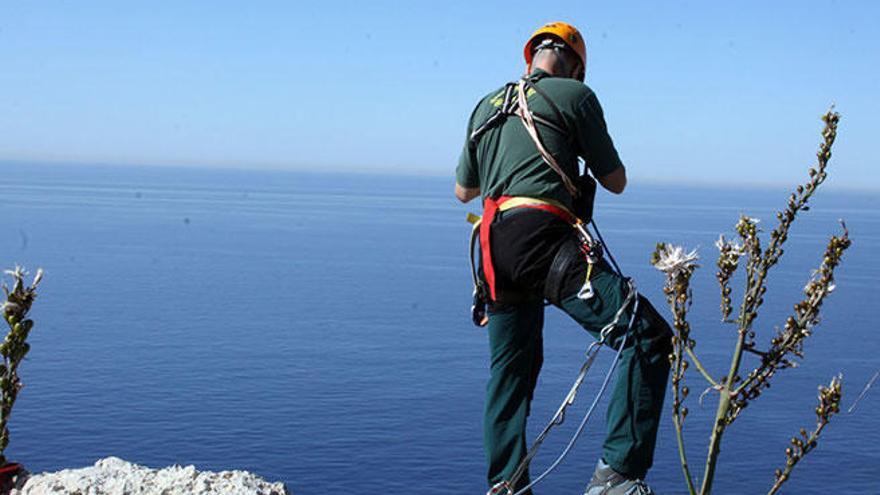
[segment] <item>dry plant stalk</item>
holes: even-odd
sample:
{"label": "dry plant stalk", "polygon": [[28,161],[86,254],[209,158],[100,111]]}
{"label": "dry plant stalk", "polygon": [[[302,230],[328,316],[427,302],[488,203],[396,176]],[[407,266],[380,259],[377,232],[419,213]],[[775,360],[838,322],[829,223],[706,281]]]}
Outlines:
{"label": "dry plant stalk", "polygon": [[[839,115],[831,110],[822,117],[825,124],[816,167],[809,169],[809,180],[790,195],[786,209],[777,214],[778,225],[770,232],[770,241],[766,248],[762,248],[757,219],[742,216],[735,227],[739,241],[730,241],[721,236],[716,244],[719,250],[716,278],[719,282],[721,322],[736,326],[737,337],[729,370],[717,381],[698,358],[687,317],[692,298],[690,283],[698,258],[695,250],[687,254],[683,248],[662,243],[657,245],[651,263],[666,274],[664,293],[673,313],[673,352],[669,357],[672,369],[672,413],[682,470],[690,494],[710,495],[723,435],[745,407],[768,387],[770,378],[778,371],[796,366],[794,359],[803,357],[803,344],[819,321],[819,312],[825,297],[834,290],[834,271],[851,242],[845,224],[842,235],[830,237],[821,263],[805,287],[803,300],[794,305],[794,314],[790,316],[765,351],[758,350],[753,327],[766,292],[766,278],[770,270],[780,259],[791,226],[799,212],[808,210],[808,201],[827,176],[826,170],[837,131]],[[687,460],[683,432],[683,426],[688,410],[683,404],[690,390],[684,383],[685,372],[691,364],[706,381],[710,390],[718,392],[719,400],[702,479],[698,490]],[[737,316],[731,319],[734,309],[730,281],[741,264],[744,264],[745,287]],[[744,352],[758,356],[759,364],[743,378],[741,372]],[[796,460],[776,480],[780,485],[787,479]],[[815,438],[806,437],[809,449],[798,451],[802,455],[815,447]],[[830,386],[839,394],[840,388],[838,380]]]}
{"label": "dry plant stalk", "polygon": [[9,332],[0,346],[0,353],[4,362],[0,365],[0,390],[2,390],[2,399],[0,399],[0,466],[5,465],[6,460],[3,454],[9,443],[8,420],[18,394],[23,386],[18,375],[18,367],[31,348],[26,341],[33,326],[33,320],[26,318],[36,296],[36,289],[42,278],[42,270],[38,270],[31,284],[26,286],[24,280],[26,273],[22,267],[17,266],[14,270],[4,271],[14,281],[11,289],[4,284],[2,288],[6,296],[2,308],[3,317],[9,328]]}
{"label": "dry plant stalk", "polygon": [[841,396],[841,376],[834,377],[828,386],[820,386],[818,395],[819,403],[815,410],[817,418],[816,428],[808,433],[805,428],[800,430],[800,436],[792,437],[791,441],[792,447],[786,448],[786,465],[784,469],[776,469],[775,474],[775,482],[767,495],[772,495],[778,492],[784,482],[787,481],[794,467],[802,458],[816,447],[818,438],[821,432],[829,422],[831,416],[839,412]]}

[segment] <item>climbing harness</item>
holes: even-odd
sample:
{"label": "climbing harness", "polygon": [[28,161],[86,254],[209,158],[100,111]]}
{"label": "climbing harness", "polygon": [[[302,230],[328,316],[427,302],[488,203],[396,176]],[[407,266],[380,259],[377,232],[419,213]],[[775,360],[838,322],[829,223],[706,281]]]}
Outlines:
{"label": "climbing harness", "polygon": [[[570,138],[568,130],[530,110],[528,103],[529,92],[533,92],[545,99],[559,122],[564,126],[565,120],[562,113],[552,100],[535,83],[535,78],[527,76],[518,81],[506,84],[497,110],[481,125],[470,134],[468,148],[473,161],[477,162],[477,147],[481,138],[488,132],[501,126],[509,116],[516,115],[522,123],[544,162],[556,172],[573,199],[583,201],[578,185],[567,174],[553,155],[545,148],[536,124],[540,123],[557,131]],[[543,210],[552,213],[576,227],[579,237],[590,238],[585,228],[576,226],[583,223],[578,217],[562,204],[551,200],[532,198],[503,196],[496,198],[487,195],[483,203],[484,210],[482,219],[474,216],[468,220],[474,225],[471,240],[471,254],[475,244],[475,236],[478,231],[482,258],[482,267],[485,284],[480,284],[476,266],[471,255],[472,267],[475,284],[472,318],[478,326],[482,326],[479,322],[486,322],[484,309],[489,302],[497,299],[494,268],[491,261],[490,238],[490,227],[497,212],[512,208],[521,207]],[[592,215],[592,198],[595,192],[595,182],[590,189],[589,181],[593,181],[587,173],[578,182],[588,181],[585,188],[589,195],[589,214]],[[590,243],[582,244],[589,247]]]}
{"label": "climbing harness", "polygon": [[[482,217],[469,213],[467,219],[472,226],[469,248],[470,263],[474,290],[474,304],[472,308],[475,322],[482,321],[483,309],[488,302],[497,300],[498,296],[495,284],[495,275],[490,246],[490,226],[497,213],[517,208],[524,208],[542,210],[553,214],[570,224],[575,230],[578,248],[574,249],[564,244],[551,263],[545,290],[545,298],[552,303],[559,304],[562,278],[573,262],[585,261],[589,264],[587,280],[584,285],[589,286],[589,275],[592,271],[592,266],[602,258],[603,249],[602,244],[591,236],[583,222],[573,214],[563,205],[554,201],[540,198],[503,196],[495,200],[487,197],[484,203],[484,213]],[[475,250],[478,240],[482,259],[482,271],[476,261]]]}

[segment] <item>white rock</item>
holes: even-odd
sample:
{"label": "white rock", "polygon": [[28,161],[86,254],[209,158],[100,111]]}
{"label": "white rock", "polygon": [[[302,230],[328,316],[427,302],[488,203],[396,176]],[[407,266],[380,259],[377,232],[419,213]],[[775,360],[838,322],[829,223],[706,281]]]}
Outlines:
{"label": "white rock", "polygon": [[282,482],[270,483],[257,475],[244,471],[200,472],[193,466],[182,467],[177,465],[157,470],[130,463],[115,457],[98,460],[93,467],[32,475],[19,482],[9,495],[216,495],[291,495]]}

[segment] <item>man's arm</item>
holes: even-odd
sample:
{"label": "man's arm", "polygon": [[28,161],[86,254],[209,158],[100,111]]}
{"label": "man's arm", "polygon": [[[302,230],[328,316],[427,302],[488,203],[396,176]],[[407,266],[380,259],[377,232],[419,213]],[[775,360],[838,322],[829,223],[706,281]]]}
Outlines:
{"label": "man's arm", "polygon": [[476,159],[476,153],[470,148],[470,137],[472,133],[474,118],[480,106],[479,102],[472,112],[468,122],[467,131],[464,144],[456,171],[455,197],[464,204],[481,195],[481,186]]}
{"label": "man's arm", "polygon": [[587,92],[585,97],[581,100],[575,111],[578,132],[577,136],[581,153],[593,175],[603,188],[615,194],[621,194],[625,188],[627,182],[625,169],[608,132],[603,112],[595,93],[587,88]]}
{"label": "man's arm", "polygon": [[464,187],[457,182],[456,181],[455,188],[455,195],[460,202],[466,203],[481,195],[481,191],[479,187],[474,188],[470,188]]}
{"label": "man's arm", "polygon": [[607,190],[615,194],[621,194],[626,187],[627,181],[625,168],[621,165],[613,171],[603,176],[597,178],[598,182]]}

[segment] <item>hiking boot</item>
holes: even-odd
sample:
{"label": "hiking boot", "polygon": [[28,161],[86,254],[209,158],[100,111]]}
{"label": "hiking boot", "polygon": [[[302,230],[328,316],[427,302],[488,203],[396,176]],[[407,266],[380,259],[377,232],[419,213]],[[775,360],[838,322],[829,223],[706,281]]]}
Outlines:
{"label": "hiking boot", "polygon": [[642,479],[630,479],[616,472],[608,465],[604,461],[600,459],[590,482],[587,486],[584,495],[656,495]]}

